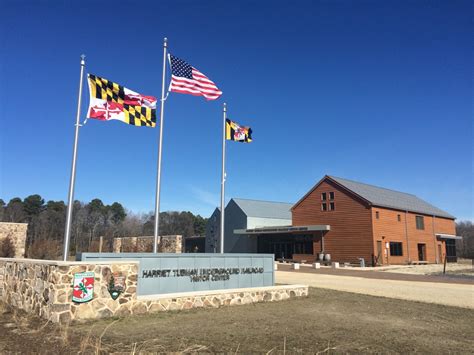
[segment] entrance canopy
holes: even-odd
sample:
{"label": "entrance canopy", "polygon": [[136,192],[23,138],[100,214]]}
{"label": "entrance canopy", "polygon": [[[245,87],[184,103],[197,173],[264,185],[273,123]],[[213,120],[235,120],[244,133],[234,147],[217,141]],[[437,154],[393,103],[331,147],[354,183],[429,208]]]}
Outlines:
{"label": "entrance canopy", "polygon": [[264,227],[249,229],[235,229],[234,234],[252,235],[261,234],[283,234],[304,233],[308,233],[319,231],[330,231],[330,225],[308,225],[306,226],[278,226]]}
{"label": "entrance canopy", "polygon": [[445,239],[454,240],[462,240],[462,238],[463,237],[454,235],[446,234],[436,234],[437,239],[442,239],[447,240]]}

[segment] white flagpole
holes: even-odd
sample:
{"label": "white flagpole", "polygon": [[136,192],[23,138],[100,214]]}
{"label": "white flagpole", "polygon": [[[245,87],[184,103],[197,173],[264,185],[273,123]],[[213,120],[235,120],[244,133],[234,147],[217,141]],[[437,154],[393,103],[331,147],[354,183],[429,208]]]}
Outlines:
{"label": "white flagpole", "polygon": [[163,61],[162,84],[161,106],[160,119],[159,148],[158,153],[157,174],[156,185],[155,208],[154,238],[153,253],[157,253],[157,249],[159,230],[159,222],[160,200],[161,171],[162,152],[163,132],[164,113],[165,91],[165,83],[167,51],[167,38],[164,38],[163,49]]}
{"label": "white flagpole", "polygon": [[65,230],[64,241],[63,260],[66,261],[69,253],[69,247],[71,224],[72,213],[74,200],[74,190],[75,184],[76,166],[79,132],[80,123],[81,103],[82,94],[83,78],[85,63],[85,55],[81,55],[81,59],[80,63],[81,67],[80,72],[80,78],[78,98],[77,111],[75,129],[75,134],[73,150],[73,155],[71,171],[69,188],[68,199],[67,216]]}
{"label": "white flagpole", "polygon": [[224,219],[225,213],[225,181],[226,177],[225,168],[226,143],[226,113],[227,111],[226,106],[226,102],[223,105],[223,126],[222,149],[222,166],[221,189],[221,203],[220,226],[220,253],[224,253],[224,225],[225,217]]}

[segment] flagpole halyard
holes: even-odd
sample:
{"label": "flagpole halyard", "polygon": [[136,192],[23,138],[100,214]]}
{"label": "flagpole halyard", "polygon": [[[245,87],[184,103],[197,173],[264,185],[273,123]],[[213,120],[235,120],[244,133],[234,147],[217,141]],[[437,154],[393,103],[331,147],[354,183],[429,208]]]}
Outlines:
{"label": "flagpole halyard", "polygon": [[222,164],[221,187],[221,202],[220,225],[220,253],[224,253],[224,233],[225,211],[225,181],[226,177],[225,168],[226,144],[226,119],[227,111],[226,102],[223,105],[223,126],[222,149]]}
{"label": "flagpole halyard", "polygon": [[158,151],[157,174],[156,185],[155,208],[154,238],[153,253],[157,253],[157,249],[159,230],[159,222],[160,200],[161,174],[162,151],[163,133],[164,110],[165,94],[165,79],[166,71],[167,49],[167,38],[164,38],[163,49],[163,61],[162,84],[161,106],[160,119],[159,148]]}
{"label": "flagpole halyard", "polygon": [[78,99],[76,119],[75,130],[75,134],[73,150],[73,155],[71,171],[69,189],[68,196],[67,215],[66,222],[64,239],[63,260],[66,261],[69,253],[69,249],[70,235],[72,214],[74,199],[75,178],[76,172],[76,165],[78,145],[79,131],[80,124],[81,102],[82,96],[83,78],[85,63],[85,56],[86,55],[82,54],[80,63],[81,67],[80,72],[80,77]]}

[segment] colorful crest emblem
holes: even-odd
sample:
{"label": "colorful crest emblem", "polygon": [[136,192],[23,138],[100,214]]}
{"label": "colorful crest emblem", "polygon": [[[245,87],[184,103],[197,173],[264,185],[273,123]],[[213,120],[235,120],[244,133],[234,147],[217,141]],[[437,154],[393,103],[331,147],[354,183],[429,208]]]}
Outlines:
{"label": "colorful crest emblem", "polygon": [[125,276],[121,273],[115,273],[111,275],[110,276],[108,290],[113,300],[116,300],[123,291],[124,291],[125,287]]}
{"label": "colorful crest emblem", "polygon": [[83,273],[78,273],[74,274],[74,278],[73,291],[72,301],[80,303],[91,301],[93,297],[94,285],[94,272],[85,272]]}

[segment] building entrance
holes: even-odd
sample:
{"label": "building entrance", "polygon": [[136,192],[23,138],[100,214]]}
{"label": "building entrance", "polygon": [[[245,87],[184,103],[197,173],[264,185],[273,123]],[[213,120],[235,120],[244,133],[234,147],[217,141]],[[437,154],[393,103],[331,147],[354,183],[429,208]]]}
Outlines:
{"label": "building entrance", "polygon": [[258,238],[258,253],[270,253],[275,255],[275,259],[292,259],[294,254],[304,254],[313,255],[313,242],[321,240],[320,239],[311,235],[279,234],[277,235],[260,235]]}

